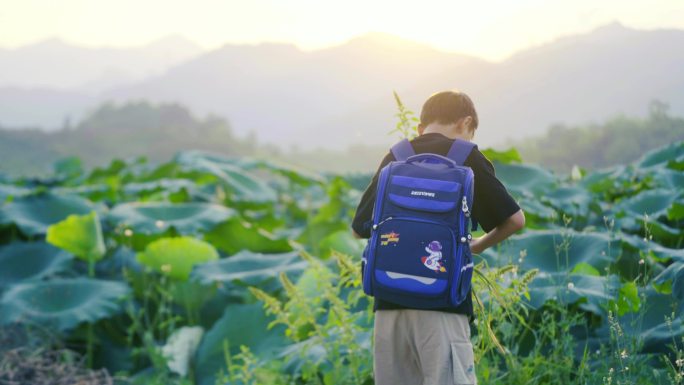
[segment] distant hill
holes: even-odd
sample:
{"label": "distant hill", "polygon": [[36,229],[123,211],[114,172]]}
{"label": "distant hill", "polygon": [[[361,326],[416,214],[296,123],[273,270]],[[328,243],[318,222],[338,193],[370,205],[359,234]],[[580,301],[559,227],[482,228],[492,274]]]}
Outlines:
{"label": "distant hill", "polygon": [[[177,100],[200,113],[212,112],[228,117],[237,131],[255,130],[260,138],[271,143],[296,143],[302,147],[324,145],[339,147],[362,138],[363,132],[358,129],[363,117],[351,126],[323,127],[321,122],[349,116],[363,106],[374,102],[384,95],[390,100],[392,89],[405,90],[436,73],[469,65],[483,65],[483,61],[462,55],[440,52],[428,47],[387,35],[374,33],[354,39],[340,46],[309,52],[302,51],[292,45],[266,44],[251,46],[228,45],[171,69],[164,74],[132,86],[121,87],[106,94],[110,98],[121,100],[132,98],[144,98],[154,100]],[[385,109],[375,112],[391,119],[395,111]]]}
{"label": "distant hill", "polygon": [[[103,166],[113,159],[144,157],[156,163],[169,161],[178,151],[191,149],[202,150],[238,157],[248,156],[286,162],[308,170],[340,173],[373,171],[388,150],[387,146],[358,144],[339,149],[291,145],[286,148],[258,141],[255,135],[235,135],[226,120],[216,117],[198,118],[186,108],[177,104],[151,104],[147,102],[131,102],[124,104],[104,104],[92,111],[84,120],[73,126],[66,124],[64,128],[53,133],[34,129],[14,130],[0,129],[0,176],[4,174],[18,176],[50,174],[52,163],[62,158],[75,156],[81,159],[85,167]],[[666,104],[654,100],[650,105],[648,117],[616,116],[602,123],[579,126],[555,125],[544,135],[513,142],[525,162],[536,163],[553,170],[566,173],[575,165],[590,169],[630,163],[652,149],[674,142],[684,140],[684,118],[671,115]]]}
{"label": "distant hill", "polygon": [[622,115],[616,116],[602,123],[574,126],[569,126],[560,124],[552,126],[544,135],[516,143],[515,146],[523,156],[525,162],[534,163],[556,171],[567,173],[576,165],[587,169],[597,169],[609,166],[631,163],[650,150],[684,140],[684,118],[669,115],[669,106],[659,101],[653,101],[649,107],[649,115],[645,118],[636,118]]}
{"label": "distant hill", "polygon": [[163,72],[167,69],[203,52],[199,46],[179,36],[170,36],[140,47],[122,48],[90,48],[76,46],[57,39],[52,39],[14,49],[0,49],[0,125],[19,127],[40,127],[48,130],[60,128],[66,118],[75,119],[81,117],[88,108],[93,108],[98,103],[100,94],[111,87],[134,83]]}
{"label": "distant hill", "polygon": [[[539,135],[556,122],[574,125],[604,120],[621,113],[645,116],[648,103],[655,98],[669,103],[674,114],[684,115],[684,30],[634,30],[618,24],[611,24],[588,33],[562,38],[521,52],[501,62],[491,63],[476,58],[444,52],[384,34],[368,34],[335,47],[307,52],[287,44],[227,45],[176,65],[164,72],[134,83],[121,84],[100,93],[87,102],[70,92],[57,97],[92,106],[106,100],[148,99],[154,102],[180,102],[200,114],[213,113],[228,118],[237,134],[255,131],[260,140],[287,146],[295,144],[304,149],[320,146],[341,149],[352,143],[388,146],[394,139],[385,135],[395,124],[395,107],[391,92],[396,89],[409,107],[418,113],[425,98],[434,91],[456,87],[469,93],[475,99],[482,123],[476,139],[483,145],[504,145],[531,135]],[[14,98],[12,90],[0,89],[0,98],[10,104],[0,107],[0,124],[7,126],[39,124],[44,119],[30,111],[52,111],[52,116],[62,116],[52,126],[59,126],[67,115],[76,116],[71,106],[28,95]]]}
{"label": "distant hill", "polygon": [[160,73],[172,66],[176,65],[201,53],[202,49],[193,42],[178,36],[168,36],[145,45],[127,48],[104,47],[94,48],[77,46],[58,39],[50,39],[14,49],[0,49],[0,85],[30,88],[50,88],[86,91],[94,94],[113,86],[141,80],[146,77]]}
{"label": "distant hill", "polygon": [[195,149],[219,152],[229,155],[241,156],[253,153],[256,143],[252,140],[236,138],[226,120],[215,117],[200,119],[192,115],[188,109],[176,104],[153,105],[147,102],[132,102],[121,105],[105,104],[96,109],[81,122],[72,127],[53,132],[44,132],[36,130],[0,130],[0,174],[17,175],[39,175],[50,171],[49,166],[58,159],[73,156],[79,157],[86,167],[102,166],[108,164],[113,158],[131,158],[143,156],[154,162],[166,162],[181,149]]}

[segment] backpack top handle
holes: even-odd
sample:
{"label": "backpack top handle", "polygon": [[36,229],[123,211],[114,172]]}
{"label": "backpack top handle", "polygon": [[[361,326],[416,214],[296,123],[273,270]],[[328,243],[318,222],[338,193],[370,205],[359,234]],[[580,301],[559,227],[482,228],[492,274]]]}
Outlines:
{"label": "backpack top handle", "polygon": [[[448,158],[455,162],[457,165],[462,166],[474,148],[477,148],[477,145],[471,142],[459,139],[455,139],[446,156]],[[405,161],[416,154],[409,140],[407,139],[403,139],[390,148],[392,153],[396,161]]]}

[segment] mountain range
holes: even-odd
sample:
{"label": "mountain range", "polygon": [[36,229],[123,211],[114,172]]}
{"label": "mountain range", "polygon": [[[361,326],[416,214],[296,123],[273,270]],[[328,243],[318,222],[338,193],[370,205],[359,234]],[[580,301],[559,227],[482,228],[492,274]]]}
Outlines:
{"label": "mountain range", "polygon": [[[228,45],[206,52],[180,38],[162,45],[175,55],[156,55],[151,47],[116,51],[118,60],[110,59],[111,66],[90,64],[91,49],[70,52],[62,42],[49,41],[32,46],[33,57],[49,57],[34,53],[53,50],[55,65],[30,61],[31,56],[21,49],[0,51],[0,125],[6,127],[41,127],[47,129],[63,126],[105,101],[148,100],[154,102],[179,102],[201,115],[214,114],[226,117],[237,134],[254,133],[260,141],[302,148],[342,148],[353,143],[388,144],[395,139],[386,134],[396,123],[396,110],[391,91],[396,90],[409,108],[418,115],[422,102],[434,91],[457,88],[468,93],[476,104],[481,119],[476,140],[483,145],[502,145],[545,132],[550,125],[560,122],[574,124],[603,120],[617,114],[644,115],[651,100],[658,99],[667,102],[675,115],[684,113],[684,51],[684,30],[636,30],[614,23],[583,34],[564,37],[520,52],[500,62],[490,62],[470,56],[440,51],[428,46],[380,33],[371,33],[330,48],[306,51],[289,44]],[[133,57],[148,66],[136,66],[138,72],[117,70],[134,62]],[[27,60],[26,66],[7,66],[6,62],[20,63],[18,55]],[[66,71],[71,63],[83,70]],[[62,46],[63,51],[53,49],[55,45]],[[40,75],[32,76],[26,68]]]}

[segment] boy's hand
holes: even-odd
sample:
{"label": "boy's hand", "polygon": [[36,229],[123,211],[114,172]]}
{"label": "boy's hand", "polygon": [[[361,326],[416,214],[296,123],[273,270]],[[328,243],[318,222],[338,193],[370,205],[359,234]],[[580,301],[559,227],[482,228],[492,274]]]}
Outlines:
{"label": "boy's hand", "polygon": [[470,243],[470,249],[473,254],[478,254],[504,240],[524,227],[525,219],[523,211],[519,210],[491,231],[478,238],[473,238]]}
{"label": "boy's hand", "polygon": [[483,252],[484,248],[482,244],[482,237],[478,237],[480,238],[473,238],[470,243],[470,247],[471,253],[475,254],[479,254]]}

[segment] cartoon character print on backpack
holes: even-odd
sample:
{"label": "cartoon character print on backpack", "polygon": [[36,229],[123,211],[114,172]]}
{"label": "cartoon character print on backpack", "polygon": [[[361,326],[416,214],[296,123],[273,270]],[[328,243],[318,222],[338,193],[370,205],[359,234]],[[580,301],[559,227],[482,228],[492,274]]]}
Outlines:
{"label": "cartoon character print on backpack", "polygon": [[399,238],[400,234],[393,231],[389,232],[391,233],[381,234],[381,246],[386,246],[392,243],[395,247],[399,241]]}
{"label": "cartoon character print on backpack", "polygon": [[447,272],[441,261],[442,259],[442,244],[438,241],[432,241],[424,249],[431,255],[427,256],[422,256],[421,260],[424,266],[436,272]]}

